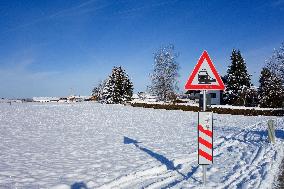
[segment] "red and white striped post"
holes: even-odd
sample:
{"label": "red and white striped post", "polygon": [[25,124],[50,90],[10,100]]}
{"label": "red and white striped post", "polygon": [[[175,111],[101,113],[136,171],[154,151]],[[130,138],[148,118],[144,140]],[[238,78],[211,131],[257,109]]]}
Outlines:
{"label": "red and white striped post", "polygon": [[185,90],[203,90],[203,112],[199,112],[198,135],[198,159],[199,165],[203,165],[203,183],[206,184],[206,166],[213,163],[213,122],[212,124],[213,118],[213,112],[206,112],[206,90],[224,90],[225,88],[224,84],[213,63],[208,53],[204,50],[195,67],[194,68],[185,85]]}
{"label": "red and white striped post", "polygon": [[203,183],[206,184],[206,173],[207,165],[209,165],[213,163],[213,113],[211,112],[205,112],[206,110],[206,92],[204,89],[203,94],[203,112],[198,112],[198,164],[203,166]]}

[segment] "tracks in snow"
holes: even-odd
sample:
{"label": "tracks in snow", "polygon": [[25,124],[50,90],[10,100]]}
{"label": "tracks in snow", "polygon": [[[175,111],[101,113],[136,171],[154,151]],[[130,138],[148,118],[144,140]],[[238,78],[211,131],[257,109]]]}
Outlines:
{"label": "tracks in snow", "polygon": [[[263,145],[269,145],[257,138],[258,134],[253,133],[254,128],[263,124],[263,122],[261,122],[250,126],[236,133],[219,137],[215,142],[214,156],[217,161],[217,164],[222,162],[222,160],[226,160],[227,154],[235,154],[239,161],[240,162],[235,163],[231,170],[220,177],[220,183],[212,183],[208,185],[215,188],[241,188],[246,185],[248,181],[255,180],[249,183],[249,187],[251,185],[255,188],[259,188],[262,183],[262,178],[266,176],[268,170],[270,165],[266,166],[270,160],[271,162],[271,150],[274,146],[267,146],[263,147]],[[194,188],[201,183],[201,171],[197,163],[197,153],[193,153],[186,156],[187,158],[174,159],[172,162],[177,169],[169,170],[164,164],[144,170],[139,171],[122,176],[110,182],[99,187],[100,189],[109,188],[163,188],[168,188],[186,185]],[[277,152],[273,151],[272,157],[276,157]],[[259,127],[258,129],[255,131],[259,131]],[[210,180],[210,174],[209,176],[209,182]]]}
{"label": "tracks in snow", "polygon": [[177,159],[173,160],[174,166],[178,168],[172,170],[168,170],[166,165],[162,165],[144,170],[139,171],[120,177],[115,180],[100,187],[99,186],[100,189],[109,188],[162,188],[167,186],[172,183],[174,183],[178,181],[182,181],[187,175],[184,175],[185,172],[192,170],[192,171],[196,170],[192,165],[196,160],[197,153],[192,153],[185,159]]}

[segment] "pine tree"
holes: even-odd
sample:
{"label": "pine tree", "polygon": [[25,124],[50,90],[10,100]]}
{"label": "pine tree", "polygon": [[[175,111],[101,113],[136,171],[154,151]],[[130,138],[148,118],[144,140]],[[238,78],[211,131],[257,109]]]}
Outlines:
{"label": "pine tree", "polygon": [[283,93],[284,91],[281,80],[278,75],[277,75],[268,68],[263,68],[263,69],[259,80],[260,84],[258,91],[259,101],[260,107],[278,108],[282,107],[283,103],[284,97]]}
{"label": "pine tree", "polygon": [[226,79],[227,77],[226,85],[226,89],[224,92],[224,97],[225,103],[226,103],[233,105],[246,105],[246,99],[243,97],[246,95],[242,94],[248,89],[251,87],[250,76],[248,73],[247,69],[246,64],[239,50],[237,50],[233,49],[231,57],[231,64],[228,69],[227,72]]}
{"label": "pine tree", "polygon": [[133,94],[133,85],[128,76],[125,72],[121,67],[114,67],[112,71],[112,73],[107,80],[103,90],[102,97],[102,102],[111,104],[116,103],[122,103],[126,101],[130,101]]}
{"label": "pine tree", "polygon": [[159,101],[167,101],[174,97],[176,92],[178,89],[177,82],[179,66],[176,60],[178,56],[174,51],[174,47],[173,45],[169,45],[167,46],[162,48],[157,52],[154,55],[154,69],[152,74],[151,75],[151,81],[152,83],[150,87],[149,85],[149,90],[152,94],[157,96]]}
{"label": "pine tree", "polygon": [[284,44],[283,42],[279,49],[275,49],[273,54],[267,62],[267,64],[268,68],[278,76],[282,81],[282,82],[284,86]]}

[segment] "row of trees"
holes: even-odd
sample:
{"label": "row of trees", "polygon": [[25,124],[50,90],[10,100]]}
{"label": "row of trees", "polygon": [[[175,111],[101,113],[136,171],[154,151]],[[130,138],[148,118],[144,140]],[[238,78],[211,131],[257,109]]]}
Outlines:
{"label": "row of trees", "polygon": [[231,64],[227,70],[227,74],[223,78],[226,88],[223,95],[225,103],[232,105],[251,106],[255,106],[277,108],[283,106],[284,96],[284,43],[280,48],[274,52],[273,56],[267,61],[265,66],[262,69],[259,81],[259,87],[257,88],[251,84],[250,75],[248,73],[246,64],[239,50],[233,50],[231,57]]}
{"label": "row of trees", "polygon": [[[149,92],[157,97],[159,101],[168,101],[176,98],[176,92],[178,88],[177,82],[179,66],[175,59],[179,56],[174,51],[174,45],[170,45],[162,48],[154,54],[154,68],[153,72],[150,76],[152,81],[151,85],[147,87]],[[98,86],[93,89],[92,94],[97,100],[103,103],[122,103],[131,100],[133,93],[133,85],[125,71],[120,67],[114,67],[111,74],[107,79],[100,82]]]}
{"label": "row of trees", "polygon": [[[259,81],[260,84],[258,88],[252,85],[250,75],[249,75],[246,64],[239,50],[233,50],[231,56],[231,62],[226,75],[222,77],[226,87],[226,88],[223,94],[224,103],[232,105],[250,106],[271,107],[282,107],[284,98],[284,42],[281,47],[275,51],[273,55],[262,69]],[[151,84],[148,88],[148,92],[156,96],[161,101],[170,101],[176,99],[176,96],[178,89],[177,81],[178,77],[179,65],[177,61],[178,53],[176,53],[173,45],[168,45],[158,50],[154,55],[154,68],[152,74],[150,74]],[[122,103],[131,100],[133,93],[133,85],[125,71],[120,67],[114,67],[110,76],[93,89],[93,96],[98,100],[104,103]]]}

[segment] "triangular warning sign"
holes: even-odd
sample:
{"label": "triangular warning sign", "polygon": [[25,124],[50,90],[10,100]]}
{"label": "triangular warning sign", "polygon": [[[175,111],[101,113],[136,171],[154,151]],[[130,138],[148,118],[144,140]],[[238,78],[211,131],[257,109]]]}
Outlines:
{"label": "triangular warning sign", "polygon": [[185,87],[186,90],[224,90],[225,88],[224,84],[216,69],[207,52],[208,51],[204,51],[198,61],[198,62],[195,67],[186,84]]}

